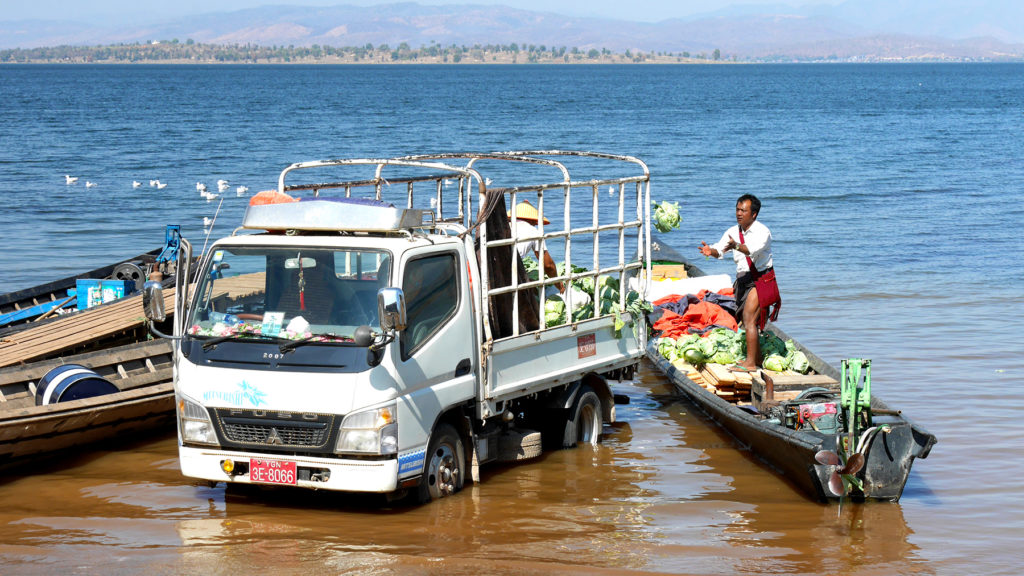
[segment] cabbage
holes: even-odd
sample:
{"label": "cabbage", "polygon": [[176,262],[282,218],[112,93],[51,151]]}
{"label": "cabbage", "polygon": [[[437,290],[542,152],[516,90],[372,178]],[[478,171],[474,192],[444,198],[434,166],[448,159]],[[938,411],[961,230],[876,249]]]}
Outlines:
{"label": "cabbage", "polygon": [[664,337],[659,339],[657,346],[658,351],[660,355],[666,358],[669,356],[669,351],[676,349],[676,341],[670,338]]}
{"label": "cabbage", "polygon": [[559,296],[553,296],[545,300],[545,323],[546,327],[554,326],[566,323],[566,307],[564,302]]}
{"label": "cabbage", "polygon": [[717,343],[713,339],[709,338],[703,338],[699,343],[699,347],[701,352],[704,356],[709,358],[713,356],[717,351]]}
{"label": "cabbage", "polygon": [[537,261],[531,256],[528,255],[521,258],[529,280],[531,281],[535,281],[539,280],[539,266]]}
{"label": "cabbage", "polygon": [[786,356],[788,352],[786,345],[782,340],[773,334],[765,332],[761,332],[759,339],[759,344],[762,356],[766,357],[773,355]]}
{"label": "cabbage", "polygon": [[689,363],[694,365],[699,364],[704,362],[705,358],[704,354],[701,352],[699,347],[688,347],[683,352],[683,356],[685,360]]}
{"label": "cabbage", "polygon": [[589,302],[584,305],[580,307],[575,309],[572,314],[572,318],[573,322],[575,322],[591,318],[593,317],[594,306]]}
{"label": "cabbage", "polygon": [[676,340],[677,347],[681,348],[685,348],[694,343],[700,341],[700,336],[697,334],[688,334],[683,336]]}
{"label": "cabbage", "polygon": [[795,371],[805,374],[810,370],[809,361],[806,356],[802,351],[795,351],[790,361],[790,368]]}
{"label": "cabbage", "polygon": [[763,367],[773,371],[781,372],[786,370],[785,358],[782,356],[777,354],[773,354],[766,357],[763,362]]}
{"label": "cabbage", "polygon": [[[570,285],[591,295],[593,294],[593,277],[575,277]],[[567,275],[565,261],[557,263],[556,268],[559,276],[563,276]],[[571,265],[571,272],[575,275],[589,271],[587,269],[576,265]]]}
{"label": "cabbage", "polygon": [[719,349],[709,361],[712,363],[725,365],[734,364],[736,360],[735,356],[730,352],[731,351]]}
{"label": "cabbage", "polygon": [[569,293],[571,296],[573,311],[577,310],[591,303],[591,295],[579,289],[574,286],[570,286]]}
{"label": "cabbage", "polygon": [[603,276],[598,277],[598,284],[599,289],[605,287],[609,288],[613,290],[617,293],[620,289],[619,280],[612,276]]}
{"label": "cabbage", "polygon": [[655,204],[654,217],[654,226],[658,232],[665,233],[680,227],[681,217],[679,213],[679,206],[677,202],[670,203],[666,201],[662,201],[661,203]]}
{"label": "cabbage", "polygon": [[791,355],[798,350],[797,349],[795,343],[792,339],[787,339],[784,344],[786,351],[786,356]]}

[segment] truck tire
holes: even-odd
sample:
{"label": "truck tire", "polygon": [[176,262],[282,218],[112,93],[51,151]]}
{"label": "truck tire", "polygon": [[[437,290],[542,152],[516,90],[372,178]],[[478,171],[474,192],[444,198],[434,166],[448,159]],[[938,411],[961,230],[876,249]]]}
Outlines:
{"label": "truck tire", "polygon": [[498,460],[504,462],[512,462],[526,460],[538,457],[543,453],[542,433],[529,430],[512,430],[500,437],[498,444]]}
{"label": "truck tire", "polygon": [[599,441],[603,424],[603,418],[600,400],[596,392],[590,386],[584,385],[579,388],[579,393],[570,412],[571,416],[565,423],[562,444],[563,448],[575,447],[581,442],[593,445],[597,445]]}
{"label": "truck tire", "polygon": [[465,464],[464,449],[461,439],[453,427],[443,422],[433,431],[425,464],[425,472],[418,488],[417,499],[420,503],[426,503],[433,500],[449,496],[462,489],[465,478]]}

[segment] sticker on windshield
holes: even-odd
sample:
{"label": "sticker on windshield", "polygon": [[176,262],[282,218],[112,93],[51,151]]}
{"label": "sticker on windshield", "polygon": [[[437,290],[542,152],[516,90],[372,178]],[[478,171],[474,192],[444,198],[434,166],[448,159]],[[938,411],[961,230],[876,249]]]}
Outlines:
{"label": "sticker on windshield", "polygon": [[284,316],[284,312],[266,312],[263,317],[261,329],[261,334],[269,336],[277,336],[281,333]]}

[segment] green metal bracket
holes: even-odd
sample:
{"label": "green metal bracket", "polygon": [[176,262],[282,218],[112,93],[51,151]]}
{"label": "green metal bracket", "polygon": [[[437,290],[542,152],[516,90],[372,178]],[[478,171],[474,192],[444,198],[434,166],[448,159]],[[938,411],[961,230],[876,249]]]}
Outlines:
{"label": "green metal bracket", "polygon": [[847,437],[847,443],[846,448],[850,454],[855,448],[855,441],[860,432],[859,424],[860,424],[859,412],[863,412],[866,418],[866,426],[871,427],[871,409],[870,372],[871,360],[867,359],[852,358],[842,360],[841,367],[841,406],[846,415]]}
{"label": "green metal bracket", "polygon": [[841,403],[844,408],[853,408],[855,403],[855,408],[870,409],[871,392],[870,375],[871,360],[865,359],[852,358],[842,360],[841,389]]}

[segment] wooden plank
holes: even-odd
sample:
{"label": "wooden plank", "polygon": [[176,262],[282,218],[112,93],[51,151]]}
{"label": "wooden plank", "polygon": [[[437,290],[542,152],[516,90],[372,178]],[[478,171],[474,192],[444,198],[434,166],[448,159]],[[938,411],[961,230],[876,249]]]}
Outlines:
{"label": "wooden plank", "polygon": [[[15,365],[58,353],[63,350],[85,345],[93,341],[121,334],[144,325],[145,319],[142,308],[141,295],[136,295],[79,312],[64,319],[51,322],[15,333],[0,343],[0,367]],[[167,309],[173,310],[175,289],[171,288],[164,292],[164,303]]]}
{"label": "wooden plank", "polygon": [[[774,383],[774,388],[776,392],[790,389],[805,389],[811,387],[823,387],[829,389],[838,389],[839,385],[838,381],[826,375],[814,374],[803,375],[801,374],[789,374],[767,372]],[[759,373],[754,375],[754,380],[763,388],[764,382]]]}
{"label": "wooden plank", "polygon": [[710,363],[705,365],[705,368],[711,372],[719,383],[722,383],[734,385],[737,381],[736,375],[721,364],[716,364]]}
{"label": "wooden plank", "polygon": [[717,387],[720,384],[714,373],[704,365],[700,370],[701,377],[707,382],[713,386]]}
{"label": "wooden plank", "polygon": [[652,280],[669,279],[684,279],[688,277],[686,270],[685,265],[680,264],[678,265],[652,265]]}
{"label": "wooden plank", "polygon": [[136,362],[145,360],[152,363],[153,358],[165,356],[169,359],[172,348],[170,340],[153,340],[142,344],[134,344],[83,354],[45,360],[22,366],[10,367],[0,371],[0,385],[7,385],[41,378],[52,368],[68,363],[76,363],[84,365],[96,370],[119,363]]}

